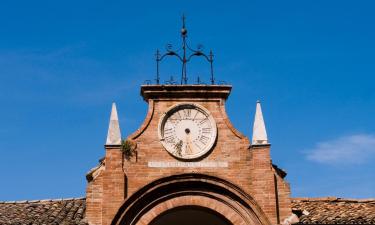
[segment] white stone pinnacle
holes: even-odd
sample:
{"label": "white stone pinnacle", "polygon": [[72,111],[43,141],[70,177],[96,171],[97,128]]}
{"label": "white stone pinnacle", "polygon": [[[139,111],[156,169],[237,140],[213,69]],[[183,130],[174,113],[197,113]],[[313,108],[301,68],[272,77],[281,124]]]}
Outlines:
{"label": "white stone pinnacle", "polygon": [[258,100],[256,105],[256,109],[254,122],[253,127],[253,134],[252,143],[253,145],[257,145],[268,144],[268,140],[266,130],[264,121],[262,113],[260,101]]}
{"label": "white stone pinnacle", "polygon": [[112,110],[111,112],[109,125],[106,143],[106,145],[120,145],[121,143],[121,134],[118,117],[116,106],[116,105],[114,102],[112,105]]}

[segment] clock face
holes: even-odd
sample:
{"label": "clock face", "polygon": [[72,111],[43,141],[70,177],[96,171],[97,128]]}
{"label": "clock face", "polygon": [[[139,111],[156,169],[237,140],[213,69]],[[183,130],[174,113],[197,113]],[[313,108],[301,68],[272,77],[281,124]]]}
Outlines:
{"label": "clock face", "polygon": [[185,159],[193,159],[201,156],[208,152],[212,147],[216,139],[217,131],[216,124],[210,113],[202,107],[195,104],[180,104],[175,106],[163,115],[159,124],[159,133],[160,141],[169,153],[178,158]]}

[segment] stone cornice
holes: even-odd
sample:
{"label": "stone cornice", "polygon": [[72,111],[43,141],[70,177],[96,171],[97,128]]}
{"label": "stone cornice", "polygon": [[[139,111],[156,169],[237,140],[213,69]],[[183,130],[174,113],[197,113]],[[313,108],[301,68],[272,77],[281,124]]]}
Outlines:
{"label": "stone cornice", "polygon": [[194,99],[198,98],[209,99],[227,99],[231,91],[232,87],[231,85],[141,85],[141,95],[146,102],[150,99]]}

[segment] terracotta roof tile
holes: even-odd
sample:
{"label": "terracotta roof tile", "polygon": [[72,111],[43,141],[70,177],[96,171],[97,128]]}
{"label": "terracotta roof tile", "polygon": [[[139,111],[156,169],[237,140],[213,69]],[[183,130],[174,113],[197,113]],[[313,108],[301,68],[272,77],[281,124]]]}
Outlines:
{"label": "terracotta roof tile", "polygon": [[375,199],[344,199],[332,197],[325,198],[296,198],[292,199],[292,204],[293,212],[299,216],[300,222],[302,224],[375,224]]}
{"label": "terracotta roof tile", "polygon": [[0,202],[0,224],[3,225],[55,225],[61,224],[66,225],[85,225],[87,224],[84,219],[85,209],[85,198],[78,198],[76,199],[67,199],[47,200],[7,202]]}
{"label": "terracotta roof tile", "polygon": [[[0,225],[87,225],[84,218],[85,214],[85,198],[77,198],[75,199],[69,199],[47,200],[0,202]],[[355,199],[343,199],[331,197],[327,198],[292,198],[292,204],[293,212],[299,216],[300,224],[375,224],[375,199],[365,199],[361,200]]]}

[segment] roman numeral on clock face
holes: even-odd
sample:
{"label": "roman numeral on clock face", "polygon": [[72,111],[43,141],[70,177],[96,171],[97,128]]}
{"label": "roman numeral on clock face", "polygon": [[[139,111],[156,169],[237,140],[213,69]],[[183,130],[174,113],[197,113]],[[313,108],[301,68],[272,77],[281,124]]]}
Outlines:
{"label": "roman numeral on clock face", "polygon": [[172,135],[164,137],[164,140],[169,143],[175,143],[175,139],[174,135]]}
{"label": "roman numeral on clock face", "polygon": [[184,118],[185,119],[192,117],[191,116],[191,109],[185,109],[183,110]]}
{"label": "roman numeral on clock face", "polygon": [[169,135],[173,134],[173,128],[168,128],[164,129],[164,134],[165,136],[169,136]]}
{"label": "roman numeral on clock face", "polygon": [[205,145],[208,143],[209,139],[209,138],[205,136],[201,136],[199,139],[199,143],[200,142]]}
{"label": "roman numeral on clock face", "polygon": [[210,127],[208,128],[202,128],[202,133],[205,134],[210,134],[212,130]]}
{"label": "roman numeral on clock face", "polygon": [[208,122],[208,118],[207,117],[203,119],[198,123],[201,125],[202,125],[207,122]]}
{"label": "roman numeral on clock face", "polygon": [[197,110],[195,110],[196,112],[193,118],[194,121],[199,113],[199,111]]}

